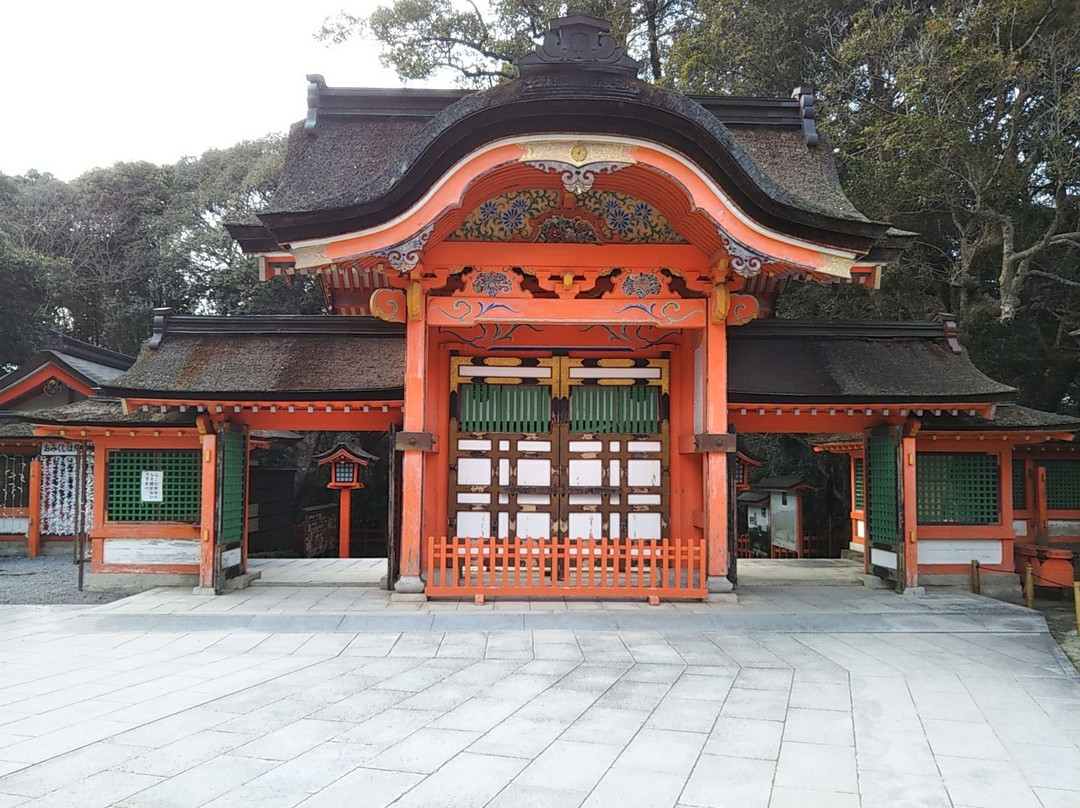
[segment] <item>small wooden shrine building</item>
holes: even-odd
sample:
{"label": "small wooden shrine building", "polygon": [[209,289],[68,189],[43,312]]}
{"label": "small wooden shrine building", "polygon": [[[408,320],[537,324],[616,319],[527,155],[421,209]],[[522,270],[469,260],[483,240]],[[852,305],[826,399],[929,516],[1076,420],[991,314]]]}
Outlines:
{"label": "small wooden shrine building", "polygon": [[[15,370],[0,378],[0,554],[26,554],[32,557],[46,551],[68,550],[76,529],[77,482],[80,477],[77,443],[35,436],[33,425],[17,419],[24,413],[84,401],[100,394],[100,385],[118,376],[133,364],[134,358],[51,331],[38,351]],[[84,457],[82,475],[89,493],[93,476],[92,457]]]}
{"label": "small wooden shrine building", "polygon": [[[796,474],[764,478],[737,495],[740,512],[740,526],[737,549],[739,557],[775,558],[779,559],[802,558],[811,554],[803,523],[803,491],[813,488]],[[745,520],[745,532],[741,529]]]}
{"label": "small wooden shrine building", "polygon": [[[100,467],[92,534],[95,574],[164,571],[197,575],[207,589],[244,570],[246,440],[250,429],[397,431],[395,586],[397,593],[434,596],[549,595],[701,597],[732,589],[735,431],[865,435],[870,512],[868,541],[904,586],[916,585],[916,423],[927,413],[987,421],[1016,391],[982,375],[955,341],[950,323],[854,323],[786,321],[771,316],[789,280],[877,286],[882,266],[896,259],[913,236],[866,218],[844,196],[807,87],[779,99],[681,95],[637,80],[638,64],[615,45],[607,23],[583,16],[553,20],[542,44],[518,63],[519,77],[486,91],[335,88],[310,75],[307,118],[293,127],[277,194],[257,220],[229,228],[245,251],[261,256],[263,278],[308,274],[320,277],[330,317],[182,317],[159,311],[153,336],[130,371],[110,381],[107,392],[123,400],[123,424],[60,414],[41,432],[92,438]],[[1011,511],[1000,509],[996,542],[1011,528]],[[135,542],[148,542],[133,563]]]}

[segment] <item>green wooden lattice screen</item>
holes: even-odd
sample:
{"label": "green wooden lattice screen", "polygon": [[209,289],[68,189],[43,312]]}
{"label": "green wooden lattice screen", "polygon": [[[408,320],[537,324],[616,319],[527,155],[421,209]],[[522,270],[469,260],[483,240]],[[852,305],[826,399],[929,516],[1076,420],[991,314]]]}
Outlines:
{"label": "green wooden lattice screen", "polygon": [[895,439],[891,435],[873,436],[867,438],[867,461],[869,505],[867,519],[869,531],[869,539],[873,542],[888,544],[897,544],[899,539],[899,522],[897,488],[897,449]]}
{"label": "green wooden lattice screen", "polygon": [[227,432],[221,434],[222,470],[221,513],[221,532],[219,540],[224,547],[237,545],[242,542],[244,525],[245,466],[246,441],[243,434]]}
{"label": "green wooden lattice screen", "polygon": [[855,510],[863,510],[865,505],[865,475],[864,462],[863,458],[854,458],[853,462],[854,472],[854,483],[853,502]]}
{"label": "green wooden lattice screen", "polygon": [[1025,461],[1021,460],[1013,460],[1011,464],[1012,477],[1011,481],[1013,506],[1014,510],[1025,510],[1027,507],[1025,470]]}
{"label": "green wooden lattice screen", "polygon": [[916,465],[917,487],[917,515],[919,524],[941,524],[974,525],[994,524],[999,521],[1000,509],[999,468],[997,455],[984,453],[918,453]]}
{"label": "green wooden lattice screen", "polygon": [[505,385],[476,383],[463,385],[459,388],[459,405],[460,409],[459,428],[460,432],[484,432],[539,433],[550,433],[551,413],[551,396],[550,387],[543,385]]}
{"label": "green wooden lattice screen", "polygon": [[1046,482],[1047,510],[1080,510],[1080,460],[1048,460],[1039,462],[1046,468]]}
{"label": "green wooden lattice screen", "polygon": [[655,386],[599,386],[573,386],[570,391],[570,424],[572,433],[585,434],[632,434],[636,435],[655,434],[660,433],[660,389]]}
{"label": "green wooden lattice screen", "polygon": [[[115,450],[109,452],[107,465],[106,520],[116,522],[172,522],[199,523],[201,516],[201,495],[202,479],[199,450],[140,451],[136,450]],[[162,471],[162,502],[142,502],[142,471]]]}

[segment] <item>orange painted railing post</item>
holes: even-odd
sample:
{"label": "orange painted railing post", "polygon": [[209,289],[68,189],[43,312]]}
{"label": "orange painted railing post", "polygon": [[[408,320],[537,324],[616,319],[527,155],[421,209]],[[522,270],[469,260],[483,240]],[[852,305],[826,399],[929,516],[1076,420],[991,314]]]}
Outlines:
{"label": "orange painted railing post", "polygon": [[[412,594],[424,592],[424,584],[420,577],[423,526],[424,484],[424,454],[420,451],[404,451],[402,456],[400,577],[395,585],[395,591]],[[410,432],[422,432],[425,428],[426,373],[428,362],[428,340],[425,304],[418,281],[413,281],[412,293],[417,298],[415,307],[410,304],[406,329],[406,355],[403,430]]]}
{"label": "orange painted railing post", "polygon": [[41,489],[42,463],[38,458],[30,462],[29,467],[30,478],[29,483],[29,489],[27,545],[27,553],[30,558],[36,557],[40,554],[41,532]]}
{"label": "orange painted railing post", "polygon": [[903,478],[903,522],[904,530],[902,550],[904,554],[904,588],[913,588],[918,586],[917,536],[917,490],[916,467],[916,439],[912,437],[902,437],[901,442],[902,472]]}
{"label": "orange painted railing post", "polygon": [[339,491],[339,558],[346,559],[351,557],[351,489],[342,487]]}
{"label": "orange painted railing post", "polygon": [[203,591],[212,591],[215,585],[216,561],[215,546],[216,542],[217,482],[217,460],[218,442],[217,433],[208,430],[202,437],[202,455],[201,528],[201,540],[199,586]]}
{"label": "orange painted railing post", "polygon": [[[728,500],[727,455],[720,451],[711,451],[704,454],[704,529],[706,542],[708,591],[720,593],[731,591],[733,586],[727,577],[730,563],[728,556]],[[704,328],[704,371],[703,424],[705,432],[712,434],[726,433],[728,429],[727,398],[727,360],[726,325],[723,319],[714,317]],[[721,287],[714,291],[709,311],[716,311],[719,305],[718,296],[725,296],[728,292]]]}

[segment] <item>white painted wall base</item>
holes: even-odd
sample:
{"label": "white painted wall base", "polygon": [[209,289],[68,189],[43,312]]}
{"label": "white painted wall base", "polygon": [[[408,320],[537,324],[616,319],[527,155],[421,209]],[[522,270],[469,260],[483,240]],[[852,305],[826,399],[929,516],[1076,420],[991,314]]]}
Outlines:
{"label": "white painted wall base", "polygon": [[871,548],[870,562],[872,566],[876,566],[891,570],[898,570],[898,558],[897,553],[876,548]]}
{"label": "white painted wall base", "polygon": [[973,560],[977,560],[982,564],[1002,564],[1002,540],[953,540],[936,539],[918,541],[917,556],[919,565],[946,565],[969,564]]}
{"label": "white painted wall base", "polygon": [[103,543],[103,560],[105,564],[173,565],[178,564],[200,564],[200,541],[192,539],[105,539]]}

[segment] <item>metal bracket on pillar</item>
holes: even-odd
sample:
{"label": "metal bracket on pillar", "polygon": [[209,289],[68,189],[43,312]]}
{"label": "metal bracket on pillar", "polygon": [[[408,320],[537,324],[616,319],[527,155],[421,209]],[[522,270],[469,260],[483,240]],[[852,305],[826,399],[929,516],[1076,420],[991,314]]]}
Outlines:
{"label": "metal bracket on pillar", "polygon": [[435,451],[434,436],[432,433],[424,432],[406,432],[402,431],[395,434],[395,448],[400,451],[414,451],[431,452]]}
{"label": "metal bracket on pillar", "polygon": [[705,453],[731,453],[736,451],[736,435],[729,433],[701,433],[690,436],[684,436],[679,439],[679,450],[682,454]]}

